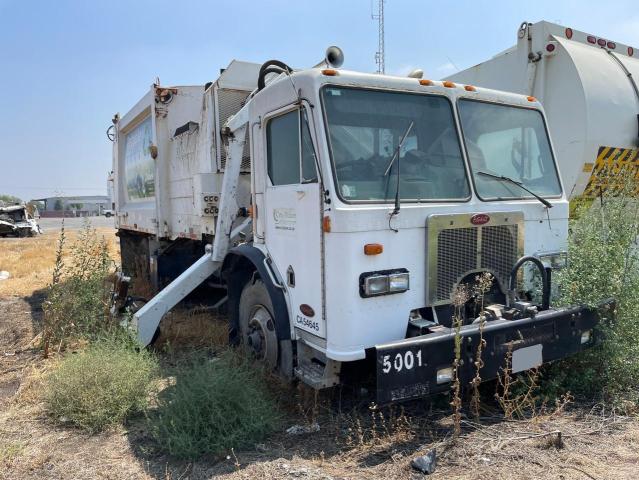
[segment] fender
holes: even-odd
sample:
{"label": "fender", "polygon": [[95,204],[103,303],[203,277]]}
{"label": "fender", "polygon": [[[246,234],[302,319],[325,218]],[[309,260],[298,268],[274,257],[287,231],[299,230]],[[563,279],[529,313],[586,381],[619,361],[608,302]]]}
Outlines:
{"label": "fender", "polygon": [[290,320],[286,300],[282,289],[276,286],[272,280],[272,275],[268,272],[264,262],[266,257],[262,251],[248,244],[244,244],[231,249],[225,258],[221,269],[222,277],[226,280],[228,287],[230,335],[232,340],[236,340],[239,323],[238,317],[240,293],[243,286],[250,277],[250,270],[256,270],[267,289],[273,305],[275,326],[279,341],[291,339]]}

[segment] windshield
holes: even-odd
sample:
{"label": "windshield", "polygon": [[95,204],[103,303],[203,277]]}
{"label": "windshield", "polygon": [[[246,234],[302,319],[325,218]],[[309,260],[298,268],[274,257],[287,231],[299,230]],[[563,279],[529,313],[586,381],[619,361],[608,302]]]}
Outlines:
{"label": "windshield", "polygon": [[515,184],[478,173],[483,172],[493,175],[509,177],[540,196],[556,196],[562,193],[542,116],[538,110],[463,99],[459,101],[460,120],[476,189],[479,197],[483,199],[530,198],[530,194]]}
{"label": "windshield", "polygon": [[[398,171],[400,174],[400,197],[402,201],[463,200],[469,197],[470,193],[450,102],[445,97],[338,87],[330,86],[322,90],[337,187],[341,198],[346,201],[389,201],[395,198]],[[395,155],[400,143],[399,154]]]}

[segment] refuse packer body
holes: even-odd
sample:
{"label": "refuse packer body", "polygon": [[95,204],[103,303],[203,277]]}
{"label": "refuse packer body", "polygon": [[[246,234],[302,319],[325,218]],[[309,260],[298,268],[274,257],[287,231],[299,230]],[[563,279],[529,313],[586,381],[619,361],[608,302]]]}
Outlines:
{"label": "refuse packer body", "polygon": [[534,96],[543,103],[564,186],[569,199],[580,196],[595,197],[610,183],[629,176],[637,177],[639,164],[639,91],[636,86],[639,81],[639,49],[605,38],[548,22],[542,21],[533,24],[524,22],[518,32],[516,45],[479,64],[450,76],[447,80]]}

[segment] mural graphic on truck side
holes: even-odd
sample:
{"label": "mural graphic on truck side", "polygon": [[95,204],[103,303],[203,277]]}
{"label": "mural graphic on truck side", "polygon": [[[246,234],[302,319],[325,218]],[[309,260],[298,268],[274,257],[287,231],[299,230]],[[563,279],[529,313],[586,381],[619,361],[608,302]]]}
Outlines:
{"label": "mural graphic on truck side", "polygon": [[130,200],[150,198],[154,196],[155,185],[154,174],[155,167],[153,159],[151,155],[152,137],[152,124],[150,115],[126,135],[124,158],[126,178],[127,195]]}

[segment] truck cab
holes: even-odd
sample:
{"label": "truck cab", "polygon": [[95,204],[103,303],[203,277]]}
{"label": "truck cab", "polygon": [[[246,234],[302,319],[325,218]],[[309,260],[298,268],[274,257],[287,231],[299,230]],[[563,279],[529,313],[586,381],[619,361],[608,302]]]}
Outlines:
{"label": "truck cab", "polygon": [[[535,98],[454,83],[353,72],[329,65],[296,72],[281,62],[268,62],[260,68],[256,89],[248,96],[244,106],[226,122],[221,133],[228,146],[214,240],[204,256],[134,316],[139,328],[149,324],[184,292],[216,271],[227,285],[231,336],[284,376],[297,378],[317,388],[330,387],[352,378],[373,380],[380,403],[414,398],[448,389],[454,378],[471,381],[478,345],[484,348],[483,380],[495,377],[512,353],[512,371],[522,371],[577,352],[592,344],[599,312],[582,307],[555,309],[549,303],[552,270],[565,264],[568,228],[568,204],[557,168],[543,110]],[[250,195],[238,203],[235,194],[246,148],[250,157]],[[464,345],[458,359],[455,353],[456,339]],[[482,278],[489,280],[478,290]]]}

